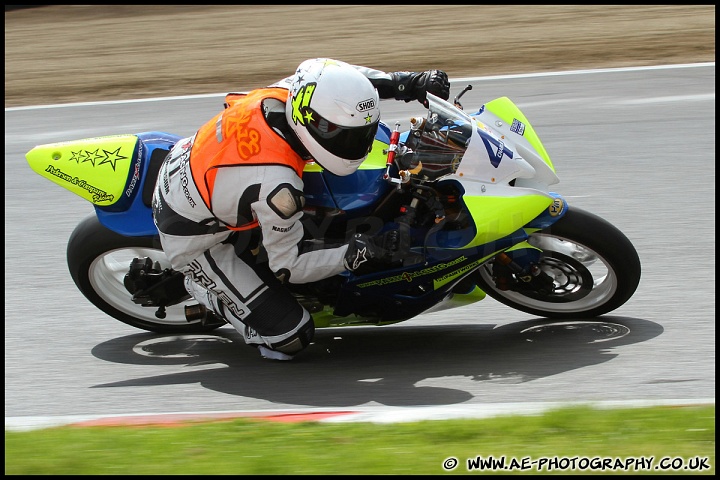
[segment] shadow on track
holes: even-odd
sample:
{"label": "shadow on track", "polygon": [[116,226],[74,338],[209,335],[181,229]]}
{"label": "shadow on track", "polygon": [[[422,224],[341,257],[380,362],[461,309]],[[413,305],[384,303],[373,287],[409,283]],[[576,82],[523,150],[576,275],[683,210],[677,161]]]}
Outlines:
{"label": "shadow on track", "polygon": [[635,318],[604,316],[592,320],[560,321],[537,319],[495,327],[491,325],[469,325],[350,327],[318,330],[313,344],[291,362],[279,362],[262,359],[254,348],[246,346],[233,328],[222,328],[206,335],[162,335],[142,333],[118,338],[97,345],[92,352],[95,357],[110,362],[138,365],[184,365],[193,369],[186,372],[140,378],[98,385],[93,388],[154,386],[197,383],[214,391],[275,402],[316,407],[358,405],[371,402],[392,406],[447,405],[465,402],[474,396],[465,390],[432,385],[440,377],[458,377],[459,384],[470,382],[505,383],[522,383],[609,361],[616,357],[614,347],[647,341],[661,334],[664,330],[659,324]]}

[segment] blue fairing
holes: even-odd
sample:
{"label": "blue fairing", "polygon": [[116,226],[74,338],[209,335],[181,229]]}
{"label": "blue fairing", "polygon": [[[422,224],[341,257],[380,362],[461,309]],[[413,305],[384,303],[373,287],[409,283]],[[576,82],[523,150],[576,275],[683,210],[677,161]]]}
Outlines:
{"label": "blue fairing", "polygon": [[304,193],[306,201],[306,205],[311,206],[335,209],[339,208],[336,203],[326,182],[324,171],[305,172],[303,175]]}
{"label": "blue fairing", "polygon": [[380,122],[378,130],[375,137],[377,140],[387,144],[389,144],[391,133],[390,129],[385,123]]}
{"label": "blue fairing", "polygon": [[[373,210],[377,201],[381,198],[392,188],[392,184],[383,179],[384,165],[365,165],[349,176],[337,176],[325,170],[308,172],[303,173],[304,191],[306,199],[306,205],[341,210],[350,216],[367,214]],[[386,125],[380,123],[375,139],[387,145],[389,142],[391,131]]]}
{"label": "blue fairing", "polygon": [[123,210],[119,211],[115,208],[95,206],[96,213],[99,220],[103,225],[112,230],[126,236],[152,236],[157,235],[157,230],[153,221],[150,199],[150,192],[155,185],[146,185],[146,181],[148,170],[151,164],[150,160],[157,149],[159,155],[165,154],[183,137],[163,132],[144,132],[137,134],[140,141],[135,154],[141,157],[140,174],[140,183],[134,190],[129,206],[125,205]]}
{"label": "blue fairing", "polygon": [[[323,172],[326,184],[334,199],[338,208],[352,214],[364,215],[372,211],[377,201],[381,198],[392,188],[392,184],[383,179],[384,169],[381,165],[379,168],[359,169],[354,174],[343,177],[337,176],[327,171]],[[390,140],[391,131],[385,124],[380,123],[375,139],[387,145]]]}
{"label": "blue fairing", "polygon": [[384,169],[372,169],[370,170],[359,170],[353,174],[345,177],[336,176],[326,171],[322,172],[328,189],[331,193],[337,207],[349,214],[366,214],[372,211],[376,203],[393,186],[383,179]]}

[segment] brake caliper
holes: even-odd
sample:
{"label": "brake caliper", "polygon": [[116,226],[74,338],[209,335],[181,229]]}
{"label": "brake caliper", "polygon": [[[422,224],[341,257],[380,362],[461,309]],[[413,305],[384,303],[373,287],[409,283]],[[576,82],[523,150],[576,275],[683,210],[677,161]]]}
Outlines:
{"label": "brake caliper", "polygon": [[554,281],[552,277],[546,273],[535,263],[528,263],[524,268],[515,262],[512,257],[503,252],[496,256],[493,266],[493,276],[496,286],[499,290],[514,290],[512,291],[530,290],[546,296],[554,291]]}

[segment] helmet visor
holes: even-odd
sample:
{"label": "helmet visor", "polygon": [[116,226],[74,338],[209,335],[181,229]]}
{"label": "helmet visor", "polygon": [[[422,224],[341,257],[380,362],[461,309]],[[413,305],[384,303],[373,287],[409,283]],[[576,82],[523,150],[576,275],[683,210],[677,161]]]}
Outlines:
{"label": "helmet visor", "polygon": [[360,159],[366,156],[370,150],[378,128],[379,119],[367,125],[352,127],[341,126],[329,121],[310,108],[312,115],[310,121],[308,122],[307,129],[315,141],[326,150],[332,154],[343,159],[354,160]]}

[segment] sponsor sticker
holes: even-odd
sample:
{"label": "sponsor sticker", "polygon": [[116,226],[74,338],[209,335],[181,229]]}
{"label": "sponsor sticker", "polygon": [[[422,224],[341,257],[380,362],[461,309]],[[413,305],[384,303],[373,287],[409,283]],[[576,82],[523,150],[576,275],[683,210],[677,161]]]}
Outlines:
{"label": "sponsor sticker", "polygon": [[513,119],[512,126],[511,124],[510,130],[515,133],[519,135],[524,135],[525,128],[525,124],[516,119]]}

